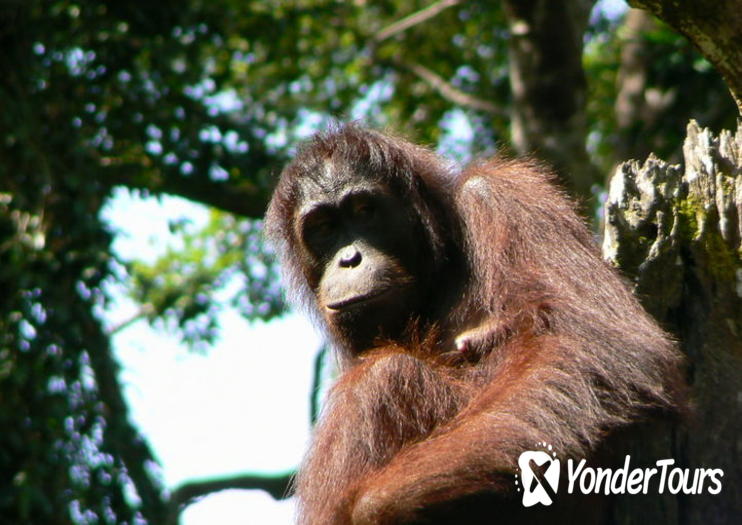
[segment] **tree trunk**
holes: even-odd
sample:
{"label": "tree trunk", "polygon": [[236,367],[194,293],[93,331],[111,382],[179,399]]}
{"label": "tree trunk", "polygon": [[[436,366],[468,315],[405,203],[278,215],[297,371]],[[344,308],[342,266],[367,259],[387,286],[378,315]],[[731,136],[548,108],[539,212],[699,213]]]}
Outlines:
{"label": "tree trunk", "polygon": [[587,132],[585,106],[587,85],[582,66],[583,39],[594,0],[565,1],[561,0],[506,0],[503,5],[510,29],[509,50],[510,85],[514,100],[511,117],[512,143],[519,154],[534,154],[553,165],[565,185],[584,201],[591,200],[591,186],[601,178],[596,168],[591,162],[586,150]]}
{"label": "tree trunk", "polygon": [[655,436],[641,445],[645,455],[663,455],[653,460],[673,457],[677,466],[693,470],[697,468],[720,468],[724,471],[722,492],[717,495],[667,495],[653,500],[627,496],[615,510],[617,523],[656,523],[727,524],[738,523],[742,514],[742,469],[739,464],[742,444],[742,246],[742,124],[734,136],[726,130],[717,138],[691,120],[683,150],[686,166],[670,165],[651,155],[643,165],[633,161],[622,164],[612,180],[606,212],[604,255],[634,281],[637,293],[650,313],[676,335],[686,356],[693,408],[688,420],[666,435]]}
{"label": "tree trunk", "polygon": [[[646,11],[635,9],[629,9],[619,35],[622,40],[620,65],[617,81],[617,93],[614,107],[618,131],[614,154],[617,164],[630,158],[643,157],[651,151],[651,146],[637,131],[643,123],[654,120],[665,111],[665,107],[654,107],[647,102],[646,92],[651,60],[651,56],[648,49],[648,40],[643,36],[649,31],[653,29],[657,23],[654,17]],[[644,152],[637,155],[637,150]]]}

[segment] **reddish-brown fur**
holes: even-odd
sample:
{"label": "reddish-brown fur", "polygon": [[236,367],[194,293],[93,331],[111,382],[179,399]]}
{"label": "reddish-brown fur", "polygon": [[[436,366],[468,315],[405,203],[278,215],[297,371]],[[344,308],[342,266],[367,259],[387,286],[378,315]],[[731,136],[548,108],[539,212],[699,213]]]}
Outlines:
{"label": "reddish-brown fur", "polygon": [[341,357],[341,376],[333,388],[297,482],[300,524],[336,524],[433,523],[499,522],[518,513],[513,480],[518,454],[545,440],[563,457],[588,457],[611,431],[642,419],[658,410],[672,410],[681,403],[680,358],[673,344],[644,311],[619,276],[601,258],[590,233],[545,168],[531,162],[498,159],[474,164],[457,175],[431,152],[400,140],[351,125],[316,137],[284,172],[267,216],[268,231],[278,244],[293,289],[318,313],[292,228],[296,204],[301,201],[301,181],[318,161],[382,179],[420,215],[435,254],[429,265],[436,286],[430,297],[431,311],[411,313],[407,335],[358,355],[349,355],[347,341],[328,327]]}

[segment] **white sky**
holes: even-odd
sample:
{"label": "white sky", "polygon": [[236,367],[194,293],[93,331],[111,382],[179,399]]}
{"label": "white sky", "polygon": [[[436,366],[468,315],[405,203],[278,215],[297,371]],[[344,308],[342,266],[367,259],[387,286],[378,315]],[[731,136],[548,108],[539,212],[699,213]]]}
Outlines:
{"label": "white sky", "polygon": [[[249,323],[232,310],[220,317],[221,339],[205,354],[190,353],[173,335],[153,330],[142,320],[116,334],[112,340],[116,354],[123,368],[121,378],[133,421],[149,441],[161,465],[164,484],[171,489],[188,480],[251,472],[282,472],[296,467],[307,445],[309,425],[309,394],[313,359],[320,342],[309,323],[297,314],[269,323]],[[168,230],[168,220],[185,217],[198,222],[206,221],[206,209],[179,198],[136,198],[120,189],[106,208],[104,215],[119,234],[113,248],[123,258],[155,258],[173,239]],[[284,524],[293,522],[293,501],[276,502],[263,491],[235,491],[212,495],[189,507],[183,514],[183,525]],[[129,299],[114,291],[115,303],[105,317],[110,326],[130,317],[136,309]]]}

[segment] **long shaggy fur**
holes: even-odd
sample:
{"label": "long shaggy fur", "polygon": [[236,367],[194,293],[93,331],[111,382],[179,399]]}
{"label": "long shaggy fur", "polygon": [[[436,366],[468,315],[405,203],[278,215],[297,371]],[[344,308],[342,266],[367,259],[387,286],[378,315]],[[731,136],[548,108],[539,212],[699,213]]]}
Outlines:
{"label": "long shaggy fur", "polygon": [[[518,455],[538,442],[548,442],[563,456],[585,457],[597,448],[612,431],[661,411],[673,411],[684,403],[679,356],[673,343],[643,310],[621,278],[602,260],[588,229],[575,213],[573,204],[555,185],[548,171],[533,162],[498,159],[476,163],[458,173],[427,149],[349,124],[313,138],[283,172],[267,215],[267,227],[282,256],[290,287],[312,311],[318,309],[297,245],[293,222],[307,178],[332,176],[339,169],[384,181],[418,217],[432,257],[425,276],[428,311],[410,313],[410,331],[398,341],[382,343],[358,357],[347,354],[345,341],[336,339],[343,371],[331,393],[297,484],[301,524],[413,523],[423,519],[444,520],[442,508],[483,494],[496,496],[495,504],[512,510],[508,503]],[[465,356],[453,347],[454,338],[473,329],[478,335]],[[468,514],[488,523],[505,512],[493,506],[484,514]]]}

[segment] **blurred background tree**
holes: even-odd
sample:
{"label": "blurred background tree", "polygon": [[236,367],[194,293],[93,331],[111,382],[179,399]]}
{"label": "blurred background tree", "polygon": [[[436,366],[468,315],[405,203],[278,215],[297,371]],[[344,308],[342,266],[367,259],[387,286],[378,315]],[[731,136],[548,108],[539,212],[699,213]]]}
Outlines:
{"label": "blurred background tree", "polygon": [[[653,153],[677,161],[689,117],[714,129],[733,126],[738,111],[718,73],[686,40],[643,11],[619,9],[613,2],[551,0],[488,2],[434,1],[174,1],[3,0],[0,4],[0,424],[0,521],[4,523],[161,523],[175,519],[183,504],[199,494],[228,486],[261,487],[280,497],[287,478],[240,477],[207,486],[189,485],[168,500],[155,473],[152,452],[130,420],[110,342],[98,312],[107,303],[103,280],[120,279],[141,307],[138,317],[176,328],[191,347],[207,348],[217,332],[215,293],[237,278],[242,286],[230,288],[230,301],[249,319],[270,319],[285,311],[272,255],[262,245],[261,222],[273,179],[300,139],[333,119],[362,119],[373,125],[390,128],[463,159],[500,150],[531,154],[548,161],[593,217],[611,171],[619,161]],[[153,263],[117,260],[111,251],[112,236],[99,214],[117,186],[145,195],[177,195],[213,208],[210,220],[201,232],[173,224],[184,243]]]}

